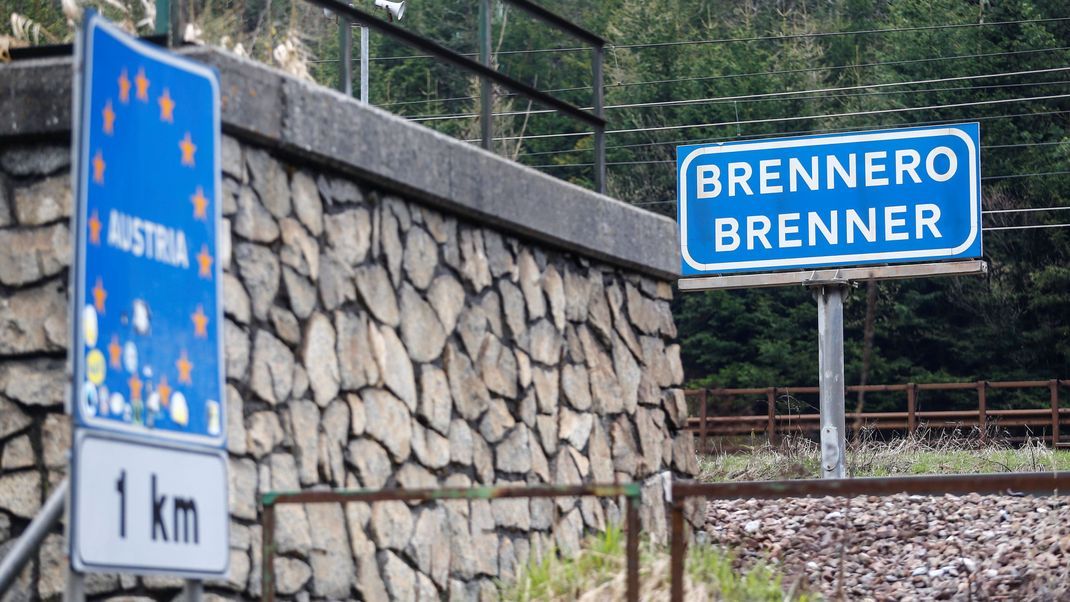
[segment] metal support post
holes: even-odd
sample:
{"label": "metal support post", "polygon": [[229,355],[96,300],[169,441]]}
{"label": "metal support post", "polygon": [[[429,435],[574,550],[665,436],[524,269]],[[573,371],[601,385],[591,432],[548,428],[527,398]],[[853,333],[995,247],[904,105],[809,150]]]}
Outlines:
{"label": "metal support post", "polygon": [[708,418],[708,397],[709,391],[703,388],[701,396],[701,407],[700,411],[701,415],[700,432],[700,440],[701,444],[700,449],[703,452],[708,451],[708,426],[707,422]]}
{"label": "metal support post", "polygon": [[[595,117],[604,118],[604,77],[603,70],[604,48],[596,44],[593,48],[593,84],[594,88],[593,105]],[[606,189],[605,131],[604,125],[595,126],[595,171],[594,175],[596,191],[605,195]]]}
{"label": "metal support post", "polygon": [[639,602],[639,550],[640,526],[638,505],[641,499],[630,495],[626,499],[626,526],[627,530],[626,551],[626,565],[627,572],[626,595],[628,602]]}
{"label": "metal support post", "polygon": [[156,0],[155,4],[156,10],[154,29],[156,35],[170,35],[171,4],[170,0]]}
{"label": "metal support post", "polygon": [[828,479],[845,477],[845,405],[843,339],[843,300],[848,286],[847,282],[827,282],[814,285],[814,293],[818,304],[819,375],[822,477]]}
{"label": "metal support post", "polygon": [[84,575],[74,571],[68,564],[68,576],[63,600],[66,602],[84,602],[86,599],[84,584]]}
{"label": "metal support post", "polygon": [[684,527],[684,499],[677,497],[674,491],[671,509],[670,594],[670,602],[684,602],[684,572],[687,549],[687,538]]}
{"label": "metal support post", "polygon": [[986,443],[987,433],[987,406],[986,395],[987,381],[977,381],[978,403],[978,425],[981,444]]}
{"label": "metal support post", "polygon": [[183,595],[188,602],[203,602],[203,582],[196,579],[189,579],[184,581],[183,591]]}
{"label": "metal support post", "polygon": [[352,23],[345,17],[339,14],[340,74],[339,89],[348,96],[352,96],[352,38],[351,31]]}
{"label": "metal support post", "polygon": [[907,386],[907,417],[908,431],[910,434],[914,434],[916,430],[916,407],[917,385],[913,383],[909,383]]}
{"label": "metal support post", "polygon": [[262,589],[261,594],[265,602],[274,602],[275,598],[274,555],[275,550],[274,539],[276,509],[274,505],[266,503],[263,505],[262,520],[262,549],[261,553],[262,563]]}
{"label": "metal support post", "polygon": [[[482,149],[492,150],[493,129],[492,124],[493,98],[493,87],[491,81],[484,77],[480,77],[480,124]],[[480,0],[479,19],[479,46],[480,62],[487,67],[491,67],[491,11],[490,0]]]}
{"label": "metal support post", "polygon": [[370,54],[369,47],[370,29],[366,26],[361,24],[360,51],[360,102],[367,104],[369,100],[370,87],[369,83],[369,58]]}
{"label": "metal support post", "polygon": [[775,417],[776,408],[775,404],[776,400],[776,387],[770,387],[767,391],[767,432],[768,440],[770,445],[776,445],[776,430]]}
{"label": "metal support post", "polygon": [[65,479],[55,488],[42,508],[7,552],[0,561],[0,592],[6,592],[17,579],[25,564],[29,562],[51,529],[59,520],[63,514],[69,482]]}
{"label": "metal support post", "polygon": [[1051,445],[1053,450],[1057,448],[1060,440],[1060,420],[1059,397],[1058,387],[1059,381],[1054,379],[1049,382],[1052,421],[1051,432]]}

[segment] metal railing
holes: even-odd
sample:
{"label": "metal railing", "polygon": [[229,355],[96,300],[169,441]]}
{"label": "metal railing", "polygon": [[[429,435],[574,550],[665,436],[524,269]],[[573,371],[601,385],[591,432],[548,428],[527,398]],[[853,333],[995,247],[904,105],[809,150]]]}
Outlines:
{"label": "metal railing", "polygon": [[[604,81],[603,66],[605,39],[528,0],[501,0],[514,6],[540,21],[557,28],[589,45],[592,49],[593,113],[493,69],[491,58],[491,0],[480,0],[479,47],[479,62],[431,40],[411,32],[351,5],[335,0],[304,0],[332,12],[343,21],[341,38],[340,89],[348,94],[352,94],[352,36],[347,34],[351,26],[357,25],[368,27],[443,61],[478,76],[481,84],[480,108],[481,146],[491,151],[493,140],[493,83],[530,100],[581,121],[594,129],[595,162],[594,167],[595,186],[598,192],[605,194],[605,156]],[[367,60],[367,52],[362,52],[362,60]]]}
{"label": "metal railing", "polygon": [[15,581],[23,568],[32,559],[34,554],[52,529],[62,518],[68,491],[68,479],[64,478],[54,489],[45,503],[0,562],[0,595],[6,592]]}
{"label": "metal railing", "polygon": [[1070,489],[1070,472],[1042,472],[1038,473],[1005,473],[978,475],[927,476],[888,478],[884,477],[870,478],[720,483],[673,482],[672,491],[671,518],[671,550],[670,565],[672,602],[683,602],[685,593],[684,572],[688,538],[685,529],[685,501],[692,496],[710,499],[775,499],[795,497],[824,496],[846,497],[867,495],[882,496],[899,494],[922,495],[1006,494],[1057,495]]}
{"label": "metal railing", "polygon": [[[977,426],[982,440],[987,436],[988,427],[995,423],[1002,428],[1027,428],[1039,427],[1049,429],[1049,440],[1053,448],[1060,445],[1062,416],[1070,414],[1070,408],[1060,408],[1060,386],[1070,387],[1070,380],[1051,379],[1028,381],[996,381],[848,386],[845,390],[850,393],[872,393],[899,392],[905,395],[906,411],[888,412],[847,412],[846,420],[868,429],[915,432],[923,422],[934,428]],[[697,435],[700,451],[709,449],[709,437],[742,436],[764,432],[773,445],[783,433],[817,431],[821,419],[817,413],[778,413],[776,400],[782,395],[818,394],[818,387],[790,387],[693,389],[686,391],[686,395],[698,401],[699,416],[690,418],[686,428]],[[1048,408],[988,409],[989,390],[1048,389]],[[918,393],[927,391],[976,391],[977,407],[971,410],[918,411]],[[768,412],[764,415],[711,415],[711,403],[748,396],[764,396]]]}
{"label": "metal railing", "polygon": [[269,492],[262,495],[261,502],[263,507],[262,572],[262,591],[265,602],[275,602],[275,582],[273,568],[275,549],[274,539],[276,506],[284,504],[350,503],[356,502],[369,503],[389,501],[412,501],[485,500],[515,498],[605,497],[623,497],[625,502],[626,560],[626,599],[630,602],[637,602],[639,593],[639,523],[638,506],[641,500],[641,486],[636,483],[603,485],[537,486],[422,489],[347,490],[284,492]]}

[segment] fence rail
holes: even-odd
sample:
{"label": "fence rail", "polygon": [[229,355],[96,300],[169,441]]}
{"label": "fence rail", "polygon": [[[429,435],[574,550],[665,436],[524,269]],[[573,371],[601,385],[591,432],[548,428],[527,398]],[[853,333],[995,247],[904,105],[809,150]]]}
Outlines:
{"label": "fence rail", "polygon": [[491,65],[491,24],[490,20],[491,0],[480,0],[480,15],[479,32],[480,60],[475,60],[424,37],[407,30],[347,3],[336,0],[304,0],[309,3],[334,12],[343,22],[340,88],[349,94],[352,88],[350,60],[352,56],[352,36],[348,35],[348,26],[359,25],[369,28],[479,77],[481,85],[480,100],[481,147],[491,151],[493,138],[492,84],[496,84],[530,100],[587,124],[593,128],[595,157],[594,173],[595,187],[598,192],[605,194],[605,156],[604,79],[603,67],[605,39],[528,0],[502,0],[540,21],[558,29],[590,46],[592,53],[592,111],[588,111],[500,72]]}
{"label": "fence rail", "polygon": [[[906,410],[891,412],[850,412],[845,415],[847,420],[868,428],[915,432],[923,422],[937,428],[977,426],[983,439],[991,423],[1002,427],[1031,429],[1037,427],[1050,429],[1049,440],[1053,448],[1061,445],[1061,424],[1070,414],[1070,408],[1060,408],[1060,387],[1070,387],[1070,380],[1052,379],[1023,381],[984,381],[945,383],[916,383],[846,386],[847,393],[874,393],[899,392],[905,395]],[[710,437],[740,436],[764,432],[771,443],[775,443],[780,435],[789,432],[810,432],[819,430],[820,416],[815,413],[777,413],[776,400],[782,395],[818,394],[818,387],[795,386],[791,387],[691,389],[685,392],[687,396],[698,399],[699,416],[690,418],[686,428],[699,437],[699,449],[708,450]],[[1048,389],[1048,408],[988,409],[988,391],[1009,389]],[[929,391],[970,391],[977,391],[977,409],[960,410],[921,411],[917,409],[919,393]],[[711,415],[711,403],[748,396],[764,396],[768,412],[764,415]]]}

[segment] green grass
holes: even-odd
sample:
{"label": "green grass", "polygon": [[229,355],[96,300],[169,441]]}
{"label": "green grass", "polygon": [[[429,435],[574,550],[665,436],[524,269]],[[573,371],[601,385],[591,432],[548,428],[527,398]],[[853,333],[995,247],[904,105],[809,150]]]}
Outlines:
{"label": "green grass", "polygon": [[[980,473],[1070,470],[1070,451],[1049,449],[1038,440],[1015,448],[999,441],[982,444],[976,439],[960,437],[930,438],[919,436],[885,442],[866,440],[848,446],[847,474],[859,477],[874,476],[948,474],[975,474]],[[705,482],[815,478],[820,476],[819,449],[815,442],[801,437],[788,437],[778,446],[760,445],[745,452],[713,454],[699,457],[700,479]]]}
{"label": "green grass", "polygon": [[[625,536],[619,527],[611,526],[603,533],[590,536],[584,541],[581,551],[571,558],[565,558],[552,549],[541,558],[533,558],[520,570],[514,583],[499,583],[502,600],[511,602],[584,600],[588,601],[623,600],[625,592]],[[696,544],[690,548],[686,568],[688,599],[719,600],[738,602],[779,602],[783,600],[809,601],[815,598],[804,592],[786,591],[782,576],[775,568],[761,562],[749,568],[741,568],[734,557],[723,549],[704,544]],[[640,547],[640,600],[665,599],[669,590],[669,554],[666,548],[644,542]]]}

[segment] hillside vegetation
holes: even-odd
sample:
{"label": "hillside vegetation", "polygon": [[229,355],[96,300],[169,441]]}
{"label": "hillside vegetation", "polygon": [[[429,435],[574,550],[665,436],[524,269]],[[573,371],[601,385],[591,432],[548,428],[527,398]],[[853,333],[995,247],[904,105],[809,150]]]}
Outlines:
{"label": "hillside vegetation", "polygon": [[[740,3],[709,0],[609,0],[598,2],[542,0],[541,4],[606,37],[606,96],[609,129],[630,131],[608,134],[609,194],[651,210],[674,216],[676,144],[962,121],[981,123],[984,209],[1067,207],[1070,190],[1070,77],[1070,11],[1065,2],[1042,0],[1003,2],[956,0],[752,0]],[[983,246],[992,271],[986,278],[943,278],[878,284],[873,295],[873,337],[863,337],[868,294],[858,291],[846,300],[847,382],[885,383],[1068,377],[1070,351],[1070,228],[987,231]],[[803,385],[816,381],[816,314],[810,294],[801,288],[680,295],[675,306],[687,375],[693,384],[728,386]],[[337,86],[339,45],[336,19],[300,0],[182,0],[181,17],[192,40],[224,46],[329,86]],[[371,103],[465,140],[478,136],[478,83],[457,69],[424,56],[381,35],[372,34]],[[591,55],[580,43],[501,2],[493,11],[494,62],[501,71],[584,107],[591,103]],[[553,113],[525,113],[541,108],[499,91],[495,109],[516,114],[496,118],[497,152],[584,186],[591,186],[592,136],[555,136],[584,130],[581,123]],[[462,53],[476,53],[478,3],[474,0],[409,0],[401,25]],[[59,0],[0,0],[0,15],[21,14],[21,35],[43,44],[71,39]],[[91,0],[113,18],[146,32],[153,2]],[[986,214],[986,227],[1070,223],[1070,211]],[[993,399],[989,407],[1039,405],[1046,400],[1022,394]],[[891,409],[902,402],[870,397],[866,409]],[[951,407],[969,400],[947,397],[933,406]],[[370,0],[357,4],[375,11]]]}

